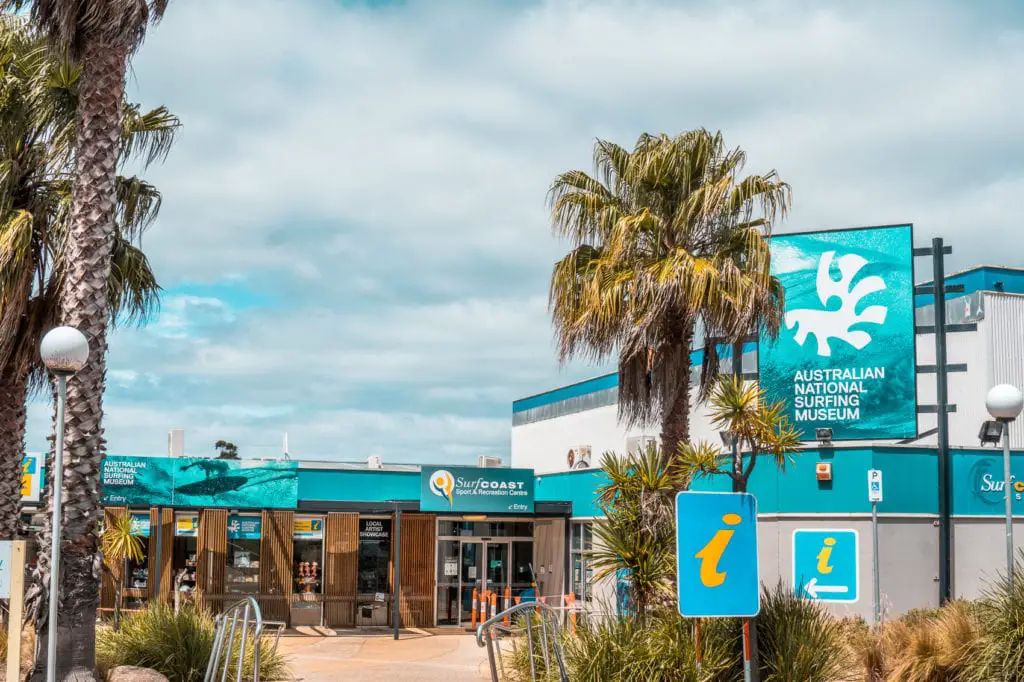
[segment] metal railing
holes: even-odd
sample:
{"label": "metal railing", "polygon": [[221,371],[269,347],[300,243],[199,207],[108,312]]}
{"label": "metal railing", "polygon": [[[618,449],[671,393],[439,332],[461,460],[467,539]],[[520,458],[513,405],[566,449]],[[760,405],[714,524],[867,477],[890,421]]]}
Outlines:
{"label": "metal railing", "polygon": [[[216,617],[215,636],[213,647],[203,682],[227,682],[232,663],[233,655],[235,659],[235,682],[244,682],[247,642],[251,646],[251,682],[259,682],[260,657],[263,622],[259,606],[253,597],[246,598],[230,606]],[[230,621],[230,632],[226,636],[227,626]]]}
{"label": "metal railing", "polygon": [[525,647],[532,682],[545,681],[568,682],[561,643],[563,610],[539,602],[531,601],[518,604],[489,618],[478,626],[476,638],[478,646],[486,648],[492,682],[499,682],[506,678],[505,657],[512,656],[517,662],[522,654],[519,647]]}

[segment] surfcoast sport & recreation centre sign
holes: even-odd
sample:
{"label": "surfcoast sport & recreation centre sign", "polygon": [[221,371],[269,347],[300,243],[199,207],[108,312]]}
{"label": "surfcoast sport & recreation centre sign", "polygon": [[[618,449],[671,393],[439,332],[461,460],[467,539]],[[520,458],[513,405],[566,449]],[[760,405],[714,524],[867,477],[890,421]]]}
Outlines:
{"label": "surfcoast sport & recreation centre sign", "polygon": [[772,274],[778,278],[785,291],[784,320],[776,340],[763,335],[758,344],[759,382],[769,401],[785,400],[788,418],[807,440],[814,439],[816,428],[831,427],[834,440],[902,439],[917,436],[917,413],[913,284],[912,225],[880,227],[772,236],[771,241]]}
{"label": "surfcoast sport & recreation centre sign", "polygon": [[425,467],[421,469],[420,509],[424,511],[449,512],[534,513],[534,478],[532,469],[456,467]]}

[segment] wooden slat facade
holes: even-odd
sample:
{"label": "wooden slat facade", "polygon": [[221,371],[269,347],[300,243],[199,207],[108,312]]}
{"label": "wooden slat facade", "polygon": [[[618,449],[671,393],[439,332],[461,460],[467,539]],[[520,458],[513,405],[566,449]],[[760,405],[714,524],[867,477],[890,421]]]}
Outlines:
{"label": "wooden slat facade", "polygon": [[287,621],[289,617],[290,599],[292,592],[292,580],[294,511],[263,511],[260,552],[260,594],[259,603],[264,620],[279,621]]}
{"label": "wooden slat facade", "polygon": [[538,590],[540,595],[549,597],[561,595],[566,592],[565,575],[565,521],[561,519],[537,519],[534,524],[534,546],[533,550],[534,568],[537,574]]}
{"label": "wooden slat facade", "polygon": [[[100,604],[101,613],[110,613],[115,604],[115,579],[121,579],[124,569],[123,562],[113,562],[104,556],[103,561],[105,569],[101,571],[101,581]],[[118,518],[127,515],[128,511],[126,507],[109,507],[104,509],[103,527],[108,528]]]}
{"label": "wooden slat facade", "polygon": [[216,612],[220,611],[224,605],[225,575],[228,511],[224,509],[203,509],[199,513],[197,552],[197,586],[209,607]]}
{"label": "wooden slat facade", "polygon": [[359,518],[358,513],[329,513],[326,520],[324,537],[325,543],[325,555],[323,575],[324,601],[324,622],[327,627],[355,627],[355,604],[358,574]]}
{"label": "wooden slat facade", "polygon": [[399,605],[402,627],[432,627],[434,622],[434,602],[436,586],[436,514],[401,514],[400,564],[399,585],[400,600]]}
{"label": "wooden slat facade", "polygon": [[174,523],[174,510],[167,508],[159,510],[153,507],[150,511],[150,532],[147,561],[149,581],[148,598],[153,600],[156,595],[158,587],[155,582],[157,570],[156,548],[158,536],[161,543],[159,596],[166,602],[172,597],[173,565]]}

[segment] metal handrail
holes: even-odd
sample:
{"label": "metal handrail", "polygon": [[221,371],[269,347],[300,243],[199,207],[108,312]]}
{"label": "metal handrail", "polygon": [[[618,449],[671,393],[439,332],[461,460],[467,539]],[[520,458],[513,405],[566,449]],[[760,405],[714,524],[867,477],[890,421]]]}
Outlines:
{"label": "metal handrail", "polygon": [[[213,647],[203,682],[217,682],[218,671],[223,665],[219,682],[226,682],[236,641],[236,631],[241,637],[238,647],[235,682],[243,682],[244,667],[247,639],[249,631],[250,617],[252,617],[253,672],[252,670],[252,682],[259,682],[261,639],[263,628],[263,621],[259,606],[255,599],[249,596],[230,606],[217,616],[215,622],[215,637]],[[225,639],[225,634],[229,617],[231,624],[230,635]],[[240,633],[237,628],[240,612],[242,616]],[[228,645],[225,652],[225,640]]]}
{"label": "metal handrail", "polygon": [[[500,682],[499,673],[499,663],[504,674],[504,666],[501,660],[501,649],[495,633],[516,636],[521,635],[525,632],[531,672],[531,680],[537,681],[536,658],[534,635],[534,614],[540,617],[540,643],[544,666],[544,680],[553,672],[557,672],[557,682],[569,682],[565,667],[560,640],[561,629],[560,620],[563,610],[537,601],[529,601],[520,603],[495,615],[481,623],[477,629],[476,639],[478,646],[487,648],[488,658],[492,682]],[[513,627],[514,615],[525,614],[525,628]],[[551,669],[551,656],[555,661],[558,670]],[[511,625],[503,624],[507,619]]]}

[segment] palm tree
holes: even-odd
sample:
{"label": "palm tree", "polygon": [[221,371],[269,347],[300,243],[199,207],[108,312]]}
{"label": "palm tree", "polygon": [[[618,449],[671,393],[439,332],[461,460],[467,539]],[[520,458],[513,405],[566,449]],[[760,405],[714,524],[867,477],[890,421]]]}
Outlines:
{"label": "palm tree", "polygon": [[[62,256],[70,192],[69,170],[74,138],[75,106],[78,71],[70,64],[55,58],[45,41],[22,20],[10,17],[0,20],[0,48],[4,77],[0,86],[0,242],[4,247],[0,262],[0,539],[11,539],[20,533],[20,490],[27,394],[46,386],[46,375],[37,352],[42,334],[57,322],[59,306],[59,286],[64,262]],[[155,309],[159,289],[147,260],[135,243],[159,210],[160,194],[139,178],[119,178],[118,226],[110,285],[112,289],[111,321],[142,322]],[[137,144],[145,136],[177,127],[177,120],[163,109],[140,113],[137,105],[126,106],[124,144]]]}
{"label": "palm tree", "polygon": [[[783,289],[771,274],[767,238],[777,217],[785,217],[791,201],[791,190],[775,171],[739,178],[747,157],[741,149],[727,149],[721,134],[699,129],[673,137],[642,135],[631,152],[610,142],[597,140],[594,153],[595,175],[573,170],[556,177],[549,194],[554,232],[572,242],[571,252],[554,265],[548,298],[562,363],[579,355],[598,362],[617,355],[619,380],[618,417],[629,426],[660,422],[662,450],[666,457],[675,457],[688,436],[691,401],[691,352],[697,342],[708,345],[739,340],[755,331],[777,332],[781,317]],[[706,352],[701,384],[703,394],[714,382],[718,356]]]}
{"label": "palm tree", "polygon": [[[781,472],[800,448],[802,435],[789,420],[783,400],[768,404],[763,389],[751,382],[744,382],[740,377],[722,377],[709,399],[712,426],[731,435],[737,445],[731,453],[723,453],[718,445],[705,442],[694,444],[687,443],[680,448],[680,465],[688,478],[724,475],[731,479],[733,492],[746,492],[750,478],[759,459],[767,456]],[[744,466],[744,451],[748,460]]]}
{"label": "palm tree", "polygon": [[[4,247],[0,271],[0,423],[3,437],[0,446],[0,488],[7,490],[18,484],[24,433],[24,408],[26,389],[46,385],[37,350],[40,335],[58,321],[67,287],[75,285],[73,231],[69,229],[78,191],[74,186],[77,134],[87,127],[77,123],[76,111],[86,88],[82,78],[89,71],[57,57],[44,41],[14,18],[6,18],[3,28],[6,49],[1,50],[7,94],[0,109],[0,238]],[[113,232],[105,272],[107,295],[102,313],[105,321],[142,322],[155,308],[159,289],[145,255],[138,249],[139,239],[159,211],[160,193],[142,179],[114,177]],[[65,536],[77,540],[69,558],[78,571],[65,570],[66,580],[76,581],[74,605],[90,604],[94,615],[97,589],[90,565],[86,571],[83,556],[90,548],[95,556],[97,508],[95,479],[85,475],[91,462],[68,459],[66,475],[77,481],[77,492],[69,501],[64,526]],[[141,156],[148,164],[167,153],[179,123],[163,106],[145,113],[136,105],[122,102],[116,137],[117,160],[127,161]],[[19,495],[4,496],[0,525],[5,533],[17,533]],[[102,452],[102,433],[97,420],[89,443],[98,457]],[[41,535],[43,583],[45,578],[49,531]],[[92,631],[92,618],[78,610],[84,630]],[[91,635],[87,634],[86,657],[91,656]]]}

